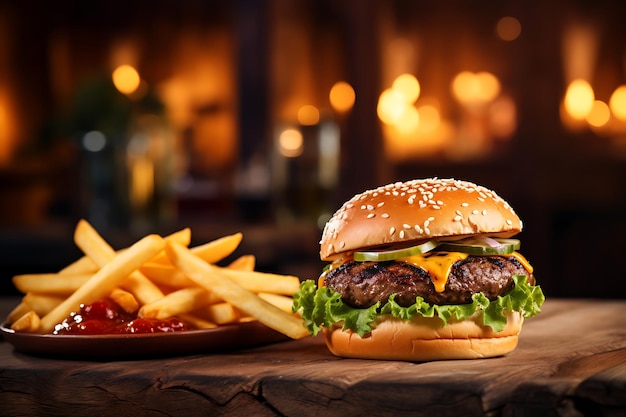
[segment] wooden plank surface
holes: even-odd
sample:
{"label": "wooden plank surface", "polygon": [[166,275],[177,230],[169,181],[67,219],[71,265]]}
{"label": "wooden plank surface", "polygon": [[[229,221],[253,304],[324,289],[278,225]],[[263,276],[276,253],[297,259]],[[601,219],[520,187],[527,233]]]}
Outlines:
{"label": "wooden plank surface", "polygon": [[464,360],[421,363],[341,359],[330,354],[320,338],[311,338],[233,352],[146,360],[108,362],[59,360],[34,357],[15,352],[7,342],[0,343],[0,415],[113,415],[182,416],[205,415],[316,416],[355,415],[380,416],[579,416],[626,415],[626,301],[548,300],[540,315],[525,322],[518,349],[505,357],[480,360]]}

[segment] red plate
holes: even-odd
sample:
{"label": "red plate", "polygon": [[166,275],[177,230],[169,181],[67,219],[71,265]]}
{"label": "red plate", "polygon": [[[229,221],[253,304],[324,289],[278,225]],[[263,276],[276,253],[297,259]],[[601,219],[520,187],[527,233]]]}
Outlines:
{"label": "red plate", "polygon": [[286,341],[288,337],[258,322],[247,322],[238,324],[220,326],[213,329],[184,331],[167,333],[95,335],[91,336],[75,335],[32,334],[12,331],[4,322],[0,328],[0,332],[5,341],[13,345],[16,351],[33,355],[74,359],[141,359],[158,356],[171,356],[226,351]]}

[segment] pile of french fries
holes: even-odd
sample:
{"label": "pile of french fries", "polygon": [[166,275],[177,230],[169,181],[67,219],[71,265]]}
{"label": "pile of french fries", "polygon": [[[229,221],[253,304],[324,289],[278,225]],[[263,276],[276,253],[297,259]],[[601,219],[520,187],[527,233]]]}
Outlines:
{"label": "pile of french fries", "polygon": [[190,248],[191,230],[187,228],[165,237],[148,235],[127,248],[115,251],[86,220],[80,220],[75,228],[74,241],[85,255],[56,273],[17,275],[13,277],[14,286],[25,295],[6,320],[15,331],[45,334],[52,333],[57,325],[78,309],[81,304],[87,304],[108,297],[129,313],[137,313],[138,317],[162,319],[176,316],[200,329],[214,328],[221,325],[256,320],[296,340],[309,335],[300,318],[291,312],[292,296],[299,287],[299,277],[266,273],[255,271],[256,258],[252,255],[243,255],[225,267],[216,265],[236,251],[243,237],[241,233],[233,234]]}

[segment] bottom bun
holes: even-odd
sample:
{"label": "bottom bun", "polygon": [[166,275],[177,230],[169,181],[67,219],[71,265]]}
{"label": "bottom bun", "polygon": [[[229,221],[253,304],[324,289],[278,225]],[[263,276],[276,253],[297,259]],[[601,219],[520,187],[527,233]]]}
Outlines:
{"label": "bottom bun", "polygon": [[331,353],[339,357],[388,360],[423,361],[450,359],[470,359],[502,356],[516,349],[523,319],[519,312],[507,313],[507,324],[503,331],[495,332],[489,327],[481,325],[477,320],[467,320],[456,322],[449,322],[445,327],[439,318],[429,318],[419,317],[410,321],[406,321],[388,316],[380,317],[372,332],[363,337],[349,330],[343,331],[339,325],[324,331],[325,341]]}

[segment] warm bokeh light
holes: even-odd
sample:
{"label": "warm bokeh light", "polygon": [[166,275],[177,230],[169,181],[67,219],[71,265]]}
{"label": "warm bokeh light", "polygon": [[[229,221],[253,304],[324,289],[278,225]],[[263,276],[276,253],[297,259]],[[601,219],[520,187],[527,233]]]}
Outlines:
{"label": "warm bokeh light", "polygon": [[417,110],[419,114],[419,127],[422,132],[428,133],[434,131],[439,127],[440,121],[440,115],[439,111],[436,107],[432,105],[426,104],[427,105],[420,106]]}
{"label": "warm bokeh light", "polygon": [[302,125],[307,126],[311,126],[315,125],[319,123],[320,117],[320,112],[315,106],[311,105],[303,105],[298,111],[297,117],[298,121]]}
{"label": "warm bokeh light", "polygon": [[404,101],[407,103],[415,103],[419,97],[421,89],[418,81],[416,77],[410,74],[406,73],[397,77],[394,81],[392,85],[392,89],[398,92],[404,96]]}
{"label": "warm bokeh light", "polygon": [[488,117],[489,125],[491,132],[497,137],[503,139],[510,138],[514,133],[517,127],[517,108],[515,102],[510,96],[502,95],[490,105]]}
{"label": "warm bokeh light", "polygon": [[586,117],[586,121],[590,125],[594,127],[601,127],[607,124],[610,119],[610,113],[609,106],[604,102],[599,100],[595,100],[593,104],[592,109]]}
{"label": "warm bokeh light", "polygon": [[421,91],[419,82],[413,75],[406,73],[396,77],[391,88],[385,90],[380,94],[377,107],[377,114],[382,122],[390,125],[394,125],[400,131],[406,133],[415,130],[419,123],[419,114],[413,104],[418,100]]}
{"label": "warm bokeh light", "polygon": [[610,110],[615,117],[620,120],[626,121],[626,85],[621,85],[614,91],[610,98],[609,102],[609,106]]}
{"label": "warm bokeh light", "polygon": [[404,95],[393,89],[387,89],[382,92],[379,98],[377,109],[377,113],[381,121],[387,124],[394,124],[401,118],[407,105]]}
{"label": "warm bokeh light", "polygon": [[566,91],[564,102],[565,109],[572,118],[579,120],[585,119],[592,110],[594,105],[595,96],[592,88],[588,82],[582,79],[578,79],[571,82]]}
{"label": "warm bokeh light", "polygon": [[522,27],[518,19],[510,16],[507,16],[502,18],[497,22],[496,27],[496,33],[499,38],[505,41],[512,41],[516,39],[520,36]]}
{"label": "warm bokeh light", "polygon": [[301,155],[303,151],[303,138],[302,134],[299,130],[293,129],[285,129],[280,135],[278,139],[279,143],[279,151],[283,156],[293,158]]}
{"label": "warm bokeh light", "polygon": [[485,104],[494,100],[500,94],[500,82],[496,76],[488,72],[473,73],[469,71],[464,71],[456,75],[452,82],[452,92],[455,98],[461,103],[467,105]]}
{"label": "warm bokeh light", "polygon": [[411,106],[405,106],[404,110],[399,118],[395,124],[396,129],[400,132],[406,134],[416,131],[420,123],[420,115],[415,107]]}
{"label": "warm bokeh light", "polygon": [[0,93],[0,138],[4,138],[0,142],[0,166],[7,164],[12,156],[13,150],[13,135],[11,123],[12,119],[9,114],[9,107],[4,95]]}
{"label": "warm bokeh light", "polygon": [[121,65],[114,70],[112,76],[113,82],[116,88],[122,93],[126,95],[131,95],[139,88],[141,81],[140,77],[136,69],[129,65]]}
{"label": "warm bokeh light", "polygon": [[329,100],[332,107],[335,111],[340,112],[346,112],[353,108],[355,102],[356,96],[355,92],[352,86],[346,82],[341,81],[334,84],[330,91],[329,96]]}

